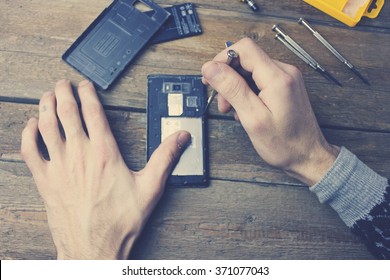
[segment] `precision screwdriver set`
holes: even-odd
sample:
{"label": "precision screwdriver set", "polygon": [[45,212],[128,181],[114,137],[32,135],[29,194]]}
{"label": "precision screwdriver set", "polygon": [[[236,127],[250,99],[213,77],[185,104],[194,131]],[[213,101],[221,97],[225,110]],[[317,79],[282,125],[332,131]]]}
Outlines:
{"label": "precision screwdriver set", "polygon": [[[279,41],[292,52],[296,55],[313,69],[318,72],[328,80],[333,82],[339,86],[343,85],[334,77],[316,60],[295,41],[289,36],[286,33],[282,28],[275,24],[271,29],[278,34],[274,38]],[[308,21],[301,17],[298,21],[298,23],[306,27],[318,41],[322,44],[341,62],[345,65],[362,81],[366,84],[370,85],[369,81],[361,75],[359,71],[354,67],[350,61],[349,61],[334,48],[325,38],[308,23]]]}

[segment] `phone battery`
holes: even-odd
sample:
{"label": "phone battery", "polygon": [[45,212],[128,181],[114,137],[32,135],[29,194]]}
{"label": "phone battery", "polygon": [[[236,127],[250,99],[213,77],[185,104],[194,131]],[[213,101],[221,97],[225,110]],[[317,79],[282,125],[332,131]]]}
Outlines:
{"label": "phone battery", "polygon": [[172,75],[150,75],[148,78],[148,105],[147,113],[148,117],[147,126],[147,160],[149,160],[153,153],[165,138],[180,130],[184,130],[190,132],[191,136],[191,144],[183,153],[180,159],[168,180],[168,183],[177,186],[206,186],[208,182],[207,140],[206,119],[203,115],[207,97],[206,87],[203,85],[201,76],[195,75],[186,75],[182,76]]}
{"label": "phone battery", "polygon": [[[195,6],[193,3],[187,3],[183,4],[176,5],[164,9],[172,15],[170,17],[153,37],[150,42],[154,44],[188,37],[202,34],[202,30]],[[152,10],[145,13],[148,14],[152,14]]]}
{"label": "phone battery", "polygon": [[[107,89],[118,77],[150,40],[154,34],[158,31],[171,14],[150,0],[116,0],[97,17],[94,21],[65,53],[62,58],[65,61],[96,84],[100,89]],[[136,2],[141,2],[152,9],[151,13],[147,14],[140,11],[135,7]]]}

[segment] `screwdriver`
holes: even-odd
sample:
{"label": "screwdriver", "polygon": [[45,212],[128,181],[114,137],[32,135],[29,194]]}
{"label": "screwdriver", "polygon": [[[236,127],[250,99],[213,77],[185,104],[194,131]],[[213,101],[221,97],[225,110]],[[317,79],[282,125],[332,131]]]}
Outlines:
{"label": "screwdriver", "polygon": [[[238,53],[235,51],[231,49],[227,51],[227,59],[226,64],[229,65],[230,65],[233,60],[239,57]],[[215,89],[213,89],[210,96],[207,101],[207,104],[205,108],[204,113],[206,113],[207,112],[210,105],[214,99],[215,97],[218,93]]]}
{"label": "screwdriver", "polygon": [[298,23],[303,25],[309,29],[312,33],[329,51],[338,59],[344,64],[357,76],[362,80],[365,84],[370,85],[369,81],[363,77],[357,69],[344,57],[323,37],[320,33],[310,26],[310,25],[302,16],[298,21]]}
{"label": "screwdriver", "polygon": [[[308,53],[297,43],[289,36],[279,27],[279,26],[275,25],[271,29],[276,32],[281,36],[278,36],[274,39],[278,39],[281,42],[287,47],[295,54],[298,56],[307,63],[308,60],[310,63],[309,65],[323,76],[328,80],[333,82],[339,86],[343,85],[335,78],[321,65]],[[290,44],[291,48],[287,46]],[[279,39],[282,38],[283,40]]]}
{"label": "screwdriver", "polygon": [[308,58],[303,55],[298,51],[291,45],[285,40],[281,34],[277,34],[274,38],[278,40],[284,45],[292,52],[296,55],[307,64],[316,71],[320,73],[322,75],[327,79],[331,81],[331,77],[326,76],[328,75],[328,74],[325,69],[325,72],[320,68],[317,67],[317,65],[312,63]]}

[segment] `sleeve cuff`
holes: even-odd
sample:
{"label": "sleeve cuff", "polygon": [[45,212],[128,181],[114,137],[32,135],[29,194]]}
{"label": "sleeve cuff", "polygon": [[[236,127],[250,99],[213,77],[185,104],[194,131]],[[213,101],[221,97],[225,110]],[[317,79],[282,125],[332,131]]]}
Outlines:
{"label": "sleeve cuff", "polygon": [[358,159],[357,157],[344,147],[342,147],[340,153],[332,167],[319,182],[309,189],[316,194],[321,203],[327,203],[336,211],[347,226],[351,227],[356,221],[365,217],[375,205],[381,203],[384,198],[385,189],[388,185],[387,179],[379,175]]}

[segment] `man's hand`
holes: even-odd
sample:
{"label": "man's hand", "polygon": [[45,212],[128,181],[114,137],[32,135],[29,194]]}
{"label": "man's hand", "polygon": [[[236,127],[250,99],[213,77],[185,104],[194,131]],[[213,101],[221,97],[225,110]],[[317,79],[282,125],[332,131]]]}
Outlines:
{"label": "man's hand", "polygon": [[290,65],[270,59],[264,51],[250,39],[246,38],[231,46],[239,55],[240,66],[251,75],[257,86],[261,90],[260,94],[253,92],[244,79],[232,68],[224,63],[226,59],[226,49],[220,53],[211,61],[204,64],[202,68],[204,82],[210,85],[219,92],[218,99],[218,105],[221,112],[228,112],[233,106],[236,117],[241,123],[248,134],[258,154],[268,163],[282,169],[292,176],[311,186],[319,181],[332,165],[339,152],[339,148],[331,145],[326,141],[320,129],[310,104],[301,74],[298,69]]}
{"label": "man's hand", "polygon": [[[140,233],[148,217],[162,194],[166,180],[171,170],[190,140],[189,133],[182,131],[170,136],[157,149],[144,169],[138,172],[134,172],[128,169],[120,153],[93,85],[86,80],[79,84],[78,91],[81,103],[81,112],[88,133],[83,130],[82,119],[69,82],[64,80],[57,83],[55,91],[45,93],[39,104],[39,120],[31,118],[23,132],[21,150],[23,157],[32,173],[39,191],[45,203],[49,225],[56,248],[58,259],[104,259],[127,258],[134,241]],[[50,160],[45,160],[39,150],[37,141],[39,131],[49,152]],[[59,121],[63,127],[65,135],[60,134]]]}

